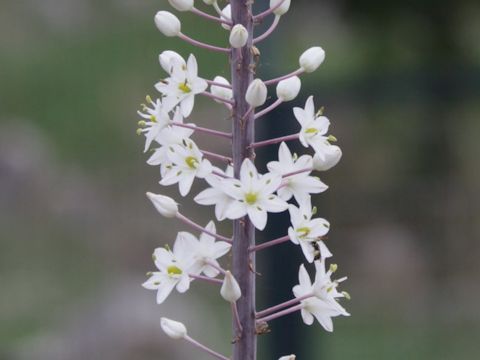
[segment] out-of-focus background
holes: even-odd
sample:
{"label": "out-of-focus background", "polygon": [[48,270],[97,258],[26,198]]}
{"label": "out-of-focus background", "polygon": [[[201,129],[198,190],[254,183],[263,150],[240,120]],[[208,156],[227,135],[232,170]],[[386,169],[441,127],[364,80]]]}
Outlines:
{"label": "out-of-focus background", "polygon": [[[153,248],[172,242],[181,225],[161,218],[145,198],[144,191],[165,192],[158,184],[158,170],[146,165],[142,138],[136,136],[137,109],[147,93],[155,95],[152,85],[163,76],[156,57],[164,49],[175,49],[183,55],[197,54],[202,76],[229,75],[223,57],[162,36],[152,24],[155,11],[169,8],[167,1],[127,0],[2,0],[0,6],[0,360],[92,360],[209,359],[188,346],[174,343],[159,330],[160,315],[184,321],[193,337],[229,354],[228,306],[211,294],[216,288],[194,284],[186,297],[174,293],[163,306],[156,306],[154,293],[140,288],[146,271],[154,269],[150,257]],[[350,280],[342,285],[353,297],[346,305],[353,317],[337,319],[334,334],[326,334],[320,326],[304,327],[298,314],[271,324],[273,332],[260,338],[261,359],[274,359],[294,351],[300,359],[421,359],[470,360],[480,358],[480,275],[479,271],[480,241],[480,2],[473,0],[295,1],[273,37],[259,46],[263,56],[258,75],[266,79],[296,69],[299,54],[309,46],[320,45],[327,51],[327,60],[317,72],[304,77],[303,95],[292,105],[302,105],[308,95],[314,93],[317,105],[323,105],[345,155],[340,165],[321,176],[331,189],[314,199],[322,215],[333,224],[328,242],[339,266],[338,276],[348,275]],[[259,303],[261,307],[290,298],[301,258],[298,248],[288,244],[260,257]],[[185,34],[220,45],[226,44],[227,33],[191,15],[181,14]],[[201,99],[192,118],[193,122],[228,130],[228,113],[205,99]],[[283,107],[259,126],[259,137],[288,133],[295,122],[289,106]],[[213,216],[186,201],[183,210],[202,224]],[[199,134],[198,143],[221,152],[227,152],[226,143],[215,145]],[[269,238],[284,231],[280,220],[272,217]],[[276,147],[260,153],[259,167],[266,156],[275,156]],[[267,1],[257,1],[257,9],[265,9]],[[175,186],[166,193],[179,198]],[[205,185],[199,184],[191,193],[196,194]],[[220,230],[229,233],[226,223]]]}

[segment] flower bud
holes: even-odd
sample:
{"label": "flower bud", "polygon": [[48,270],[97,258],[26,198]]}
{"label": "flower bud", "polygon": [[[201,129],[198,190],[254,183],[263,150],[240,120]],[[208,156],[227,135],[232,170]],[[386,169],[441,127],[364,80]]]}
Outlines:
{"label": "flower bud", "polygon": [[165,217],[170,218],[175,217],[178,213],[178,205],[172,198],[165,196],[148,192],[146,194],[158,212]]}
{"label": "flower bud", "polygon": [[293,355],[284,356],[278,359],[281,360],[295,360],[296,358],[296,356],[292,354]]}
{"label": "flower bud", "polygon": [[164,317],[162,317],[160,322],[162,330],[171,338],[176,340],[184,338],[187,336],[187,330],[184,324],[181,323]]}
{"label": "flower bud", "polygon": [[194,4],[194,0],[168,0],[171,6],[180,11],[189,11],[193,8]]}
{"label": "flower bud", "polygon": [[248,38],[249,35],[247,30],[243,25],[239,24],[238,24],[233,27],[231,31],[229,40],[232,47],[235,48],[240,48],[246,45]]}
{"label": "flower bud", "polygon": [[183,65],[183,66],[187,66],[186,65],[185,61],[181,55],[174,51],[168,50],[167,51],[163,51],[159,56],[159,61],[161,66],[167,73],[171,74],[175,63],[179,63]]}
{"label": "flower bud", "polygon": [[233,276],[230,271],[226,271],[224,281],[221,288],[220,292],[222,297],[227,301],[231,303],[236,302],[241,296],[241,290],[236,280]]}
{"label": "flower bud", "polygon": [[[211,93],[214,95],[227,100],[231,100],[233,97],[233,93],[232,89],[227,88],[214,85],[212,85],[211,88]],[[230,85],[230,84],[226,78],[220,76],[216,76],[213,81],[217,83],[225,84],[226,85]],[[217,100],[214,101],[221,103],[221,101]]]}
{"label": "flower bud", "polygon": [[286,13],[289,9],[291,2],[291,0],[270,0],[270,8],[275,8],[273,7],[278,6],[279,3],[283,1],[283,2],[274,12],[275,15],[280,16]]}
{"label": "flower bud", "polygon": [[266,100],[268,91],[266,86],[261,79],[255,79],[249,86],[246,93],[246,99],[247,103],[253,107],[257,107],[263,105]]}
{"label": "flower bud", "polygon": [[323,62],[325,58],[325,54],[324,50],[320,47],[312,47],[304,52],[300,57],[299,62],[300,66],[305,72],[310,73],[316,70]]}
{"label": "flower bud", "polygon": [[325,152],[323,158],[317,154],[314,157],[313,162],[313,166],[314,170],[321,171],[326,171],[334,167],[340,160],[342,156],[342,152],[340,148],[336,145],[332,145],[328,147],[328,151]]}
{"label": "flower bud", "polygon": [[181,25],[180,21],[176,16],[171,13],[167,11],[158,11],[155,17],[155,23],[157,27],[165,36],[169,37],[173,37],[178,36],[181,30]]}
{"label": "flower bud", "polygon": [[301,81],[299,77],[293,75],[293,77],[283,80],[279,82],[276,89],[277,97],[281,100],[285,102],[290,101],[296,98],[300,92],[301,86]]}
{"label": "flower bud", "polygon": [[[226,20],[231,20],[232,16],[231,10],[231,6],[229,3],[222,11],[222,18]],[[222,24],[221,26],[225,29],[228,30],[232,29],[230,28],[232,27],[226,24]]]}

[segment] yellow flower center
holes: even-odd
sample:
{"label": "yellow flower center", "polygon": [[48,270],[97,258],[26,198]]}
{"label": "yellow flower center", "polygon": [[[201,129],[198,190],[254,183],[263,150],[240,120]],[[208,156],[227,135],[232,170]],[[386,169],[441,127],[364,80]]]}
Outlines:
{"label": "yellow flower center", "polygon": [[167,273],[170,275],[181,275],[183,273],[181,269],[178,267],[174,265],[170,265],[172,266],[167,267]]}
{"label": "yellow flower center", "polygon": [[183,83],[181,83],[178,87],[183,93],[187,94],[191,92],[192,91],[190,87],[187,84],[187,82]]}
{"label": "yellow flower center", "polygon": [[185,161],[189,168],[194,169],[196,169],[198,165],[199,162],[198,162],[197,158],[193,157],[194,156],[190,156],[186,158]]}
{"label": "yellow flower center", "polygon": [[308,134],[314,134],[318,133],[318,130],[315,128],[308,128],[304,131]]}
{"label": "yellow flower center", "polygon": [[304,237],[308,236],[311,230],[311,229],[307,227],[302,227],[304,228],[298,228],[297,230],[297,234],[298,232],[300,237]]}
{"label": "yellow flower center", "polygon": [[245,196],[245,200],[249,205],[253,205],[257,202],[258,198],[256,193],[247,193]]}

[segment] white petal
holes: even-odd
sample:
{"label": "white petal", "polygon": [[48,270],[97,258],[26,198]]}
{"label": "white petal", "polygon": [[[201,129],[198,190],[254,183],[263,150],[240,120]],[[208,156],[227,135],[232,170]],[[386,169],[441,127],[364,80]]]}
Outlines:
{"label": "white petal", "polygon": [[259,230],[264,230],[265,227],[267,222],[267,212],[264,210],[259,210],[257,207],[253,206],[249,206],[247,210],[248,215],[251,221],[255,227]]}
{"label": "white petal", "polygon": [[194,106],[195,96],[192,94],[190,94],[184,98],[181,102],[181,107],[182,115],[185,117],[189,117],[192,112]]}
{"label": "white petal", "polygon": [[175,286],[177,282],[177,280],[171,279],[165,279],[165,281],[159,286],[156,299],[157,303],[158,304],[162,304],[165,300],[170,294]]}

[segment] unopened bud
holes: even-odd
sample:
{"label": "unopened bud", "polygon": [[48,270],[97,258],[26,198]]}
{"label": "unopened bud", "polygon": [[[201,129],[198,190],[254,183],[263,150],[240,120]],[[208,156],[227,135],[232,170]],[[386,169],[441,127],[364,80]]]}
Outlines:
{"label": "unopened bud", "polygon": [[305,72],[310,73],[316,70],[323,62],[325,58],[325,54],[324,50],[320,47],[312,47],[304,52],[300,57],[299,62],[300,66]]}
{"label": "unopened bud", "polygon": [[266,86],[261,79],[255,79],[249,86],[246,93],[246,99],[247,103],[253,107],[257,107],[263,105],[266,100],[268,91]]}
{"label": "unopened bud", "polygon": [[313,166],[314,170],[319,171],[326,171],[332,168],[337,165],[340,160],[342,156],[342,152],[340,148],[336,145],[332,145],[326,148],[329,149],[323,153],[323,158],[317,154],[314,157],[313,162]]}
{"label": "unopened bud", "polygon": [[230,271],[226,271],[225,276],[220,292],[222,297],[227,301],[231,303],[236,302],[241,296],[241,290],[236,280],[233,276]]}
{"label": "unopened bud", "polygon": [[184,67],[186,67],[186,63],[182,56],[176,52],[175,51],[167,50],[168,51],[163,51],[159,56],[159,61],[162,68],[169,74],[171,74],[173,70],[174,65],[177,63]]}
{"label": "unopened bud", "polygon": [[243,25],[239,24],[238,24],[233,27],[231,31],[229,40],[232,47],[235,48],[240,48],[245,46],[247,42],[248,38],[249,35],[247,30]]}
{"label": "unopened bud", "polygon": [[194,4],[194,0],[168,0],[171,6],[180,11],[189,11],[193,8]]}
{"label": "unopened bud", "polygon": [[[232,89],[220,86],[212,85],[211,88],[211,93],[214,95],[223,99],[230,100],[233,98],[233,93]],[[217,83],[223,84],[226,85],[230,85],[230,84],[228,80],[221,76],[216,76],[213,81]],[[221,101],[218,100],[214,100],[220,103]]]}
{"label": "unopened bud", "polygon": [[281,360],[295,360],[296,358],[296,356],[292,354],[293,355],[284,356],[278,359]]}
{"label": "unopened bud", "polygon": [[[231,10],[231,6],[229,3],[221,12],[221,17],[226,20],[231,20],[232,16]],[[232,29],[230,28],[232,27],[226,24],[222,24],[221,26],[225,29],[228,30]]]}
{"label": "unopened bud", "polygon": [[181,339],[186,337],[187,335],[187,330],[184,324],[183,323],[168,319],[169,318],[162,317],[160,323],[162,329],[170,338],[175,339]]}
{"label": "unopened bud", "polygon": [[169,37],[173,37],[178,36],[181,30],[181,24],[179,19],[173,14],[167,11],[158,11],[155,17],[155,23],[157,27],[165,36]]}
{"label": "unopened bud", "polygon": [[280,16],[286,13],[289,9],[291,2],[291,0],[270,0],[270,7],[271,9],[275,7],[280,3],[283,1],[283,2],[279,7],[274,10],[274,14],[278,16]]}
{"label": "unopened bud", "polygon": [[151,201],[158,212],[162,215],[168,218],[174,218],[178,213],[178,205],[172,198],[165,196],[148,192],[146,194]]}
{"label": "unopened bud", "polygon": [[293,100],[297,97],[300,91],[301,87],[301,81],[299,77],[293,75],[293,77],[283,80],[279,82],[276,89],[277,97],[281,100],[285,102]]}

